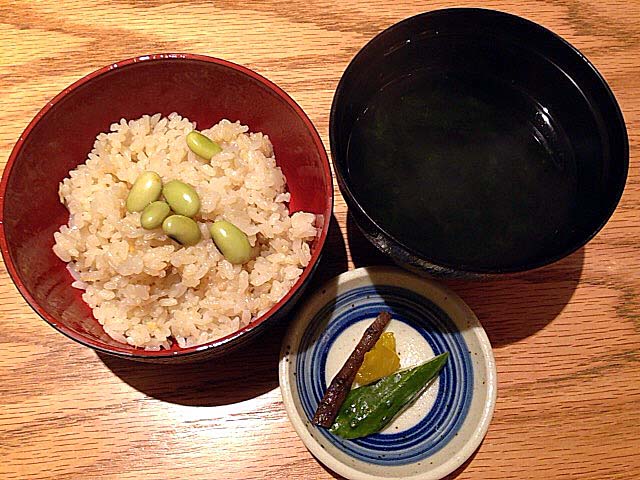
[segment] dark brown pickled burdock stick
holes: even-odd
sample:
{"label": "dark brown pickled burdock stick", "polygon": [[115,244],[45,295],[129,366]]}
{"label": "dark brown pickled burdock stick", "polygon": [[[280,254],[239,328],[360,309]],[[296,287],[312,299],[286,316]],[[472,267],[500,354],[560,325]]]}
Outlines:
{"label": "dark brown pickled burdock stick", "polygon": [[352,385],[356,375],[364,360],[365,353],[372,349],[378,340],[391,319],[391,315],[387,312],[381,312],[370,326],[365,331],[361,339],[341,369],[333,379],[318,406],[312,421],[316,425],[327,428],[331,427]]}

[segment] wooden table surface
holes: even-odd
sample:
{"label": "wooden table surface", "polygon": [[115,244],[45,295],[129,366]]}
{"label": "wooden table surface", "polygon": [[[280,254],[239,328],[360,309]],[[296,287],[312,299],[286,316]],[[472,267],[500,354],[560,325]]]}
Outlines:
{"label": "wooden table surface", "polygon": [[[449,478],[470,479],[631,479],[640,477],[640,185],[638,148],[640,140],[640,1],[607,0],[515,2],[495,0],[482,5],[531,18],[560,34],[586,54],[610,83],[624,113],[630,137],[631,163],[626,190],[614,217],[592,242],[565,260],[536,272],[485,282],[446,281],[475,310],[493,343],[499,379],[498,402],[489,432],[475,456]],[[99,355],[54,331],[27,306],[0,264],[0,479],[122,478],[321,479],[338,477],[317,462],[300,441],[286,417],[277,380],[277,359],[283,329],[223,361],[172,368],[131,363]],[[35,113],[65,86],[97,68],[125,58],[147,53],[190,52],[221,57],[252,68],[283,87],[311,117],[328,148],[329,109],[337,81],[353,55],[375,34],[399,20],[428,9],[461,5],[457,2],[270,0],[216,2],[212,1],[112,0],[102,2],[47,0],[29,1],[0,0],[0,162],[4,164],[17,138]],[[369,246],[348,218],[346,206],[336,187],[335,217],[325,255],[312,288],[343,270],[388,261]]]}

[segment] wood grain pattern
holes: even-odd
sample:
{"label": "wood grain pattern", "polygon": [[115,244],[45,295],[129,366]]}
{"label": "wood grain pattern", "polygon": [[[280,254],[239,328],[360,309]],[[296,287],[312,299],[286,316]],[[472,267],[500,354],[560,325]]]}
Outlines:
{"label": "wood grain pattern", "polygon": [[[533,273],[480,283],[448,282],[478,314],[494,345],[499,377],[499,399],[490,431],[474,457],[450,479],[631,479],[640,476],[640,222],[640,155],[640,61],[640,1],[605,0],[519,1],[491,0],[481,5],[525,16],[558,32],[585,53],[609,82],[617,96],[628,125],[631,151],[630,176],[621,204],[606,228],[586,247],[556,265]],[[277,383],[277,356],[283,330],[222,362],[171,368],[132,364],[98,355],[63,337],[39,319],[25,303],[0,264],[0,479],[127,479],[150,478],[298,479],[333,478],[305,449],[286,417]],[[459,2],[284,0],[214,2],[210,1],[114,0],[100,2],[45,0],[35,2],[0,0],[0,162],[4,164],[17,138],[35,113],[65,86],[105,64],[144,53],[191,52],[221,57],[248,66],[277,83],[295,98],[317,126],[327,147],[329,110],[335,86],[350,59],[370,37],[396,21],[428,9],[457,6]],[[314,284],[351,267],[387,262],[369,246],[348,218],[346,206],[338,191],[328,249]]]}

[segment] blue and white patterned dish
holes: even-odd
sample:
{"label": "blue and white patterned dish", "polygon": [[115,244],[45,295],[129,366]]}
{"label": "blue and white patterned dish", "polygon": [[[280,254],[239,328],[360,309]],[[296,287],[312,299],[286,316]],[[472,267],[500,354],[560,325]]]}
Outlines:
{"label": "blue and white patterned dish", "polygon": [[[496,398],[496,371],[490,344],[474,314],[459,297],[434,282],[396,269],[384,268],[362,268],[340,275],[331,281],[299,310],[283,344],[280,366],[280,384],[286,409],[297,432],[309,450],[329,468],[350,479],[393,479],[436,480],[455,470],[473,453],[483,439],[492,416]],[[328,384],[350,354],[366,327],[383,310],[390,311],[393,319],[386,330],[394,332],[402,368],[413,366],[447,350],[450,354],[449,360],[438,377],[413,405],[407,409],[380,433],[356,440],[345,440],[311,424],[310,420]]]}

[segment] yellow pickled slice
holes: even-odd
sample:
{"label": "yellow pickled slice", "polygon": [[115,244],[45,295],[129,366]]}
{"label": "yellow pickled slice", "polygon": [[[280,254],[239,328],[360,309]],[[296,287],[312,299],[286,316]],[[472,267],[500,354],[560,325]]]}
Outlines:
{"label": "yellow pickled slice", "polygon": [[356,375],[356,380],[359,385],[367,385],[393,373],[399,369],[400,365],[400,360],[396,352],[396,348],[395,338],[392,332],[384,332],[381,336],[372,349],[365,354],[364,361]]}
{"label": "yellow pickled slice", "polygon": [[381,336],[374,347],[377,346],[382,346],[390,350],[394,353],[396,352],[396,343],[394,334],[391,332],[384,332]]}

